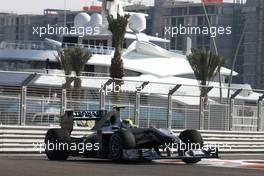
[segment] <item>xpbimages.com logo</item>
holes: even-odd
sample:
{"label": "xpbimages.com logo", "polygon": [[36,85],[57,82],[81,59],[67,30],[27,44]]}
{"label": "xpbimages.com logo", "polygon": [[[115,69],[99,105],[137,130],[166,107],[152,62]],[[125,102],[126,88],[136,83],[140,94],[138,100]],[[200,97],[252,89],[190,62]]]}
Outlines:
{"label": "xpbimages.com logo", "polygon": [[200,150],[201,149],[207,151],[213,149],[218,149],[220,151],[231,151],[233,147],[228,144],[224,143],[209,143],[201,145],[200,143],[183,143],[182,141],[179,143],[165,143],[165,151],[168,150],[172,152],[172,153],[176,153],[180,151],[196,150]]}
{"label": "xpbimages.com logo", "polygon": [[232,33],[232,27],[229,26],[225,27],[217,26],[219,27],[214,26],[208,27],[204,26],[202,27],[198,27],[190,26],[189,24],[186,26],[184,26],[180,24],[180,25],[175,27],[171,27],[165,26],[164,31],[165,36],[177,37],[177,35],[209,35],[214,38],[215,37],[223,35],[231,35]]}
{"label": "xpbimages.com logo", "polygon": [[[105,87],[103,83],[101,86],[101,87],[98,92],[104,91],[106,95],[108,95],[112,93],[123,93],[136,92],[134,91],[140,92],[144,92],[144,93],[149,95],[153,92],[166,92],[168,88],[161,84],[151,84],[155,86],[148,86],[144,87],[140,86],[139,87],[135,87],[135,85],[125,84],[120,84],[122,85],[115,83],[117,82],[113,82],[110,86]],[[186,95],[186,92],[184,91],[177,91],[174,95],[182,96]]]}
{"label": "xpbimages.com logo", "polygon": [[44,151],[52,151],[54,150],[61,151],[59,150],[64,151],[76,151],[81,154],[82,154],[86,151],[98,151],[99,149],[100,144],[98,143],[63,143],[56,141],[55,143],[53,142],[48,141],[47,143],[33,143],[32,145],[34,150],[40,152],[38,153],[42,153]]}
{"label": "xpbimages.com logo", "polygon": [[51,26],[53,25],[48,24],[47,26],[43,26],[39,27],[40,26],[34,26],[32,27],[33,33],[33,35],[37,35],[40,37],[42,37],[46,35],[75,35],[81,37],[83,37],[87,35],[98,35],[100,32],[100,28],[98,27],[69,27],[71,28],[55,25]]}

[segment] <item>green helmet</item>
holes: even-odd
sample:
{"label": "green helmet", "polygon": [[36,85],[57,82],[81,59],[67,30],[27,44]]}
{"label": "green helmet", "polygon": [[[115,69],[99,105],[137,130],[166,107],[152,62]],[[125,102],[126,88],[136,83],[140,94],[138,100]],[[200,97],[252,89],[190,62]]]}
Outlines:
{"label": "green helmet", "polygon": [[132,120],[129,118],[125,119],[124,120],[123,118],[122,123],[124,123],[128,124],[131,128],[135,128],[137,126],[135,125],[134,125]]}

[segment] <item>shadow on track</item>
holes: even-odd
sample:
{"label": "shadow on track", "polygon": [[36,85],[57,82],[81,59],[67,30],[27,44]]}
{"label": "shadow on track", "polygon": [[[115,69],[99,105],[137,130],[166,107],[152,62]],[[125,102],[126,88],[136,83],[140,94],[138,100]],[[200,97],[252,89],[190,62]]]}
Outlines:
{"label": "shadow on track", "polygon": [[64,162],[78,163],[82,163],[86,164],[84,163],[94,164],[92,163],[97,164],[108,164],[113,165],[111,164],[122,165],[153,165],[158,164],[158,163],[151,161],[127,161],[113,162],[112,160],[108,159],[101,159],[85,158],[69,158],[69,159],[65,161],[61,161]]}

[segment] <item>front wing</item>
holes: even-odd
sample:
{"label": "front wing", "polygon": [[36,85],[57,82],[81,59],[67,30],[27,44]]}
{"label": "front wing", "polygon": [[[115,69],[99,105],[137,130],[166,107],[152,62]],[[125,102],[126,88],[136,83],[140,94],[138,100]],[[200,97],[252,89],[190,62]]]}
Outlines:
{"label": "front wing", "polygon": [[196,159],[215,158],[219,158],[218,151],[218,149],[210,149],[206,150],[202,149],[196,150],[190,150],[187,152],[186,152],[184,156],[178,156],[175,152],[175,154],[168,155],[162,156],[164,155],[159,154],[155,151],[150,149],[133,149],[129,150],[123,150],[123,159],[126,160],[131,160],[144,159],[151,160],[170,159]]}

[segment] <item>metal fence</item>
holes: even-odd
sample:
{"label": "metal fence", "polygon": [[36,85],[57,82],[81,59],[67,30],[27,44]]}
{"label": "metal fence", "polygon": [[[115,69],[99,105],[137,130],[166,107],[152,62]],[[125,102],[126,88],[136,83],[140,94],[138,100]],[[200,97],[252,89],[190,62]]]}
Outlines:
{"label": "metal fence", "polygon": [[[190,90],[190,94],[183,94],[181,89],[187,89],[187,87],[177,85],[153,83],[127,80],[123,82],[122,86],[134,86],[134,89],[127,89],[118,93],[109,90],[113,83],[106,78],[98,77],[83,77],[83,82],[88,81],[92,86],[87,86],[79,90],[73,88],[65,90],[62,85],[58,86],[55,85],[51,86],[39,85],[32,83],[21,86],[12,86],[0,85],[0,124],[7,125],[41,125],[45,126],[50,125],[58,125],[60,120],[60,116],[66,109],[81,110],[90,110],[105,109],[110,111],[113,105],[119,104],[127,107],[121,113],[122,118],[131,118],[134,122],[140,126],[147,127],[151,126],[160,128],[165,127],[169,127],[175,129],[191,129],[246,131],[263,131],[264,121],[262,101],[257,100],[249,105],[244,101],[238,100],[234,97],[230,101],[225,100],[224,103],[210,102],[201,110],[201,105],[191,102],[200,98],[195,95]],[[165,90],[159,93],[143,91],[146,86],[154,87],[159,86]],[[95,81],[98,85],[93,85]],[[193,88],[196,86],[189,86],[188,87]],[[87,124],[78,124],[82,126]],[[209,99],[213,99],[209,95]]]}

